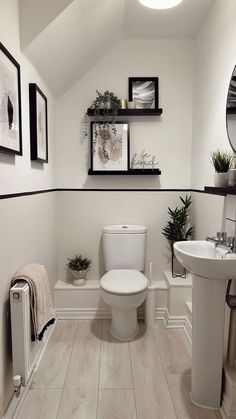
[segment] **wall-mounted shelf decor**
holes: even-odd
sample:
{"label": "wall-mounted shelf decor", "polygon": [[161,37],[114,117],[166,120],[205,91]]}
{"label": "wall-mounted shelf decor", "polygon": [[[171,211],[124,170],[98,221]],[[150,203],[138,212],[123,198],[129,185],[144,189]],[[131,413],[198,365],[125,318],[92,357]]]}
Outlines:
{"label": "wall-mounted shelf decor", "polygon": [[[97,95],[90,107],[87,110],[85,114],[85,125],[84,134],[87,138],[90,134],[90,148],[91,166],[87,175],[150,175],[160,175],[161,171],[157,167],[159,163],[155,160],[157,156],[148,153],[144,150],[138,158],[136,152],[130,161],[129,132],[129,125],[126,120],[121,121],[120,117],[153,117],[160,116],[163,111],[159,106],[159,88],[158,77],[129,77],[128,82],[129,92],[129,102],[125,99],[119,99],[114,93],[107,90],[103,93],[96,90]],[[91,128],[89,132],[89,119]]]}
{"label": "wall-mounted shelf decor", "polygon": [[31,152],[31,160],[36,160],[42,163],[48,163],[48,129],[47,106],[47,98],[38,86],[34,83],[29,83],[29,93],[30,115],[30,130]]}
{"label": "wall-mounted shelf decor", "polygon": [[213,187],[205,186],[204,189],[204,191],[210,194],[225,196],[228,195],[236,195],[236,188],[234,187],[221,187],[223,188],[217,187]]}
{"label": "wall-mounted shelf decor", "polygon": [[[162,108],[159,108],[155,109],[119,109],[118,112],[117,116],[158,116],[162,114],[163,110]],[[88,108],[87,111],[87,115],[90,116],[95,116],[95,112],[94,109]],[[103,114],[103,110],[102,109],[100,113],[101,115]]]}
{"label": "wall-mounted shelf decor", "polygon": [[236,114],[236,107],[227,107],[227,112],[226,110],[227,114]]}
{"label": "wall-mounted shelf decor", "polygon": [[129,124],[126,122],[117,122],[114,124],[108,124],[104,127],[103,123],[97,122],[91,122],[91,143],[90,147],[91,155],[91,171],[102,172],[107,171],[112,173],[117,171],[126,173],[129,169],[130,164],[129,139]]}
{"label": "wall-mounted shelf decor", "polygon": [[159,105],[159,82],[158,77],[129,77],[128,81],[129,97],[129,101],[135,101],[136,105],[136,108],[149,109],[158,109]]}
{"label": "wall-mounted shelf decor", "polygon": [[21,86],[20,65],[3,45],[0,41],[0,152],[10,153],[11,154],[22,155],[22,131],[21,108]]}
{"label": "wall-mounted shelf decor", "polygon": [[161,171],[158,169],[129,169],[126,171],[108,171],[106,170],[102,171],[98,171],[90,169],[89,168],[88,175],[126,175],[130,176],[139,175],[161,175]]}

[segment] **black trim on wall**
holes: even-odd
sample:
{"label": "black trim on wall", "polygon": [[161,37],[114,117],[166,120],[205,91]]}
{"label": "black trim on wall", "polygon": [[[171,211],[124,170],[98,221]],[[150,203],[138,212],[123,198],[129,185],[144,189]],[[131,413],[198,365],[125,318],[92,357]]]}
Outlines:
{"label": "black trim on wall", "polygon": [[26,192],[16,193],[10,194],[0,195],[0,200],[7,199],[9,199],[19,197],[33,195],[45,193],[48,193],[57,191],[57,189],[47,189],[45,190],[32,191]]}
{"label": "black trim on wall", "polygon": [[210,193],[209,192],[202,190],[181,188],[159,189],[135,189],[137,188],[131,189],[94,189],[72,188],[56,188],[54,189],[49,189],[33,191],[16,193],[10,194],[0,195],[0,200],[20,197],[41,194],[45,193],[58,192],[196,192],[206,194]]}
{"label": "black trim on wall", "polygon": [[94,192],[100,192],[98,191],[107,192],[116,192],[114,191],[123,192],[148,192],[169,192],[184,191],[189,192],[187,191],[192,191],[194,190],[188,189],[180,189],[176,188],[172,189],[150,189],[144,188],[146,189],[134,188],[115,188],[113,189],[109,188],[100,189],[102,188],[96,189],[81,189],[71,188],[73,189],[67,188],[58,188],[57,191],[66,191],[70,192],[72,191],[89,192],[93,191]]}

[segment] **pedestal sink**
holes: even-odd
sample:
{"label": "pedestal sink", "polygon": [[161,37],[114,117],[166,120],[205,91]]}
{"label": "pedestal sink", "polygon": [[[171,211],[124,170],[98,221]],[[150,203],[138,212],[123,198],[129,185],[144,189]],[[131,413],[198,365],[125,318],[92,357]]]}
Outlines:
{"label": "pedestal sink", "polygon": [[193,402],[197,405],[208,408],[219,408],[221,404],[222,374],[223,360],[224,328],[225,299],[227,279],[236,279],[236,254],[228,254],[227,250],[207,241],[183,241],[174,243],[174,248],[175,254],[180,263],[192,273],[193,290],[192,291],[192,382],[191,397]]}

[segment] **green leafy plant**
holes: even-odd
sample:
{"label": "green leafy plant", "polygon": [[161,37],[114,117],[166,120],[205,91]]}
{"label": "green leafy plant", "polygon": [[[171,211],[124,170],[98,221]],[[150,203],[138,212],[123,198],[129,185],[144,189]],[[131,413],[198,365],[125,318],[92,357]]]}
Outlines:
{"label": "green leafy plant", "polygon": [[[117,119],[118,111],[120,107],[119,99],[114,93],[107,90],[103,93],[97,90],[96,91],[97,96],[93,101],[89,109],[94,111],[95,125],[95,137],[98,137],[99,133],[99,129],[110,131],[114,134],[116,134],[116,129],[115,124]],[[88,112],[86,112],[84,116],[84,136],[88,138],[89,130],[89,125]]]}
{"label": "green leafy plant", "polygon": [[80,271],[89,269],[92,263],[92,262],[90,259],[84,258],[80,255],[77,255],[73,258],[67,258],[68,262],[69,261],[66,265],[69,269],[77,271]]}
{"label": "green leafy plant", "polygon": [[175,241],[183,241],[187,239],[192,236],[193,232],[193,226],[189,226],[189,222],[190,218],[189,210],[192,202],[191,200],[191,196],[186,195],[185,199],[179,197],[183,205],[181,207],[177,207],[173,210],[168,206],[168,213],[170,216],[170,221],[168,221],[166,226],[162,229],[162,234],[170,241],[171,247]]}
{"label": "green leafy plant", "polygon": [[211,153],[211,160],[216,172],[219,173],[227,173],[231,166],[233,161],[233,156],[231,153],[224,151],[220,151],[219,149]]}

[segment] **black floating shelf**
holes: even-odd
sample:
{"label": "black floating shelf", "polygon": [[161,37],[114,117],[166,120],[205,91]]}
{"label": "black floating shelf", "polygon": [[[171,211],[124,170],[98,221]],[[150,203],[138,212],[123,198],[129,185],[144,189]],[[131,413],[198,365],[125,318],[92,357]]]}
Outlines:
{"label": "black floating shelf", "polygon": [[204,191],[210,194],[225,196],[228,195],[236,195],[236,188],[234,187],[221,187],[223,188],[217,187],[210,187],[206,186],[204,189]]}
{"label": "black floating shelf", "polygon": [[110,171],[106,170],[102,171],[98,171],[90,169],[89,168],[88,175],[126,175],[130,176],[135,175],[161,175],[161,171],[158,169],[130,169],[126,171]]}
{"label": "black floating shelf", "polygon": [[236,107],[227,107],[227,114],[236,114]]}
{"label": "black floating shelf", "polygon": [[[162,114],[163,110],[162,108],[158,108],[156,109],[119,109],[118,111],[118,115],[116,116],[158,116]],[[87,115],[90,116],[94,116],[94,109],[88,108],[87,111]],[[101,110],[99,114],[102,116],[103,114],[103,110]]]}

